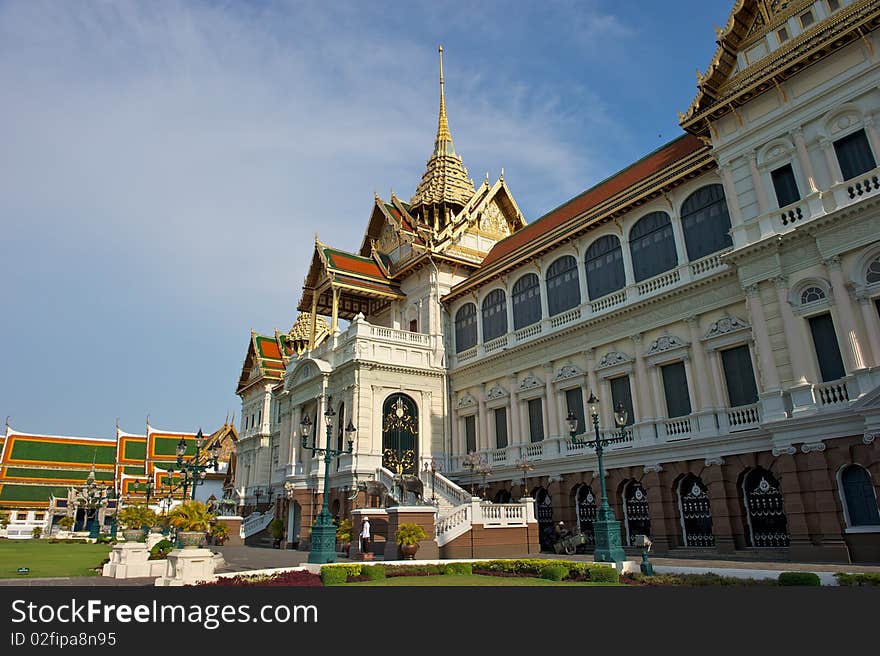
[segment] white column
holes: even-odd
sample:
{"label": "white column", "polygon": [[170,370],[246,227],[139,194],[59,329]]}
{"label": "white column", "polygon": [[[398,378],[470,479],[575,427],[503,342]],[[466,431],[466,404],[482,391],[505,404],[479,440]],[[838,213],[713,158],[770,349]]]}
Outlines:
{"label": "white column", "polygon": [[549,319],[549,309],[547,293],[546,280],[544,273],[544,268],[543,265],[538,273],[541,307],[541,320]]}
{"label": "white column", "polygon": [[633,343],[635,358],[635,380],[631,381],[631,391],[634,401],[634,406],[638,405],[640,408],[641,415],[634,409],[640,421],[658,418],[657,416],[650,416],[654,411],[654,406],[649,400],[649,387],[651,383],[644,358],[642,345],[643,339],[641,333],[631,336]]}
{"label": "white column", "polygon": [[653,364],[649,364],[651,382],[653,390],[653,406],[656,419],[666,418],[668,413],[663,406],[665,397],[662,384],[660,367]]}
{"label": "white column", "polygon": [[756,157],[754,152],[750,152],[746,156],[749,166],[752,183],[755,191],[759,207],[759,213],[762,215],[768,212],[770,208],[768,197],[756,164]]}
{"label": "white column", "polygon": [[611,397],[611,392],[609,380],[603,378],[599,383],[600,388],[598,393],[600,400],[600,425],[608,427],[616,426],[613,416],[613,401]]}
{"label": "white column", "polygon": [[670,213],[670,218],[677,255],[677,264],[681,265],[689,261],[683,233],[683,228],[680,221],[677,209],[672,206]]}
{"label": "white column", "polygon": [[483,383],[478,402],[479,406],[479,423],[477,444],[478,450],[492,448],[488,428],[488,415],[486,407],[485,385]]}
{"label": "white column", "polygon": [[803,332],[804,324],[795,317],[788,299],[788,287],[787,278],[781,276],[774,279],[777,293],[777,300],[787,344],[795,385],[805,384],[810,380],[815,380],[816,376],[806,356],[810,351]]}
{"label": "white column", "polygon": [[873,356],[872,361],[872,366],[880,366],[880,320],[874,300],[864,295],[858,299],[867,333],[871,351]]}
{"label": "white column", "polygon": [[732,175],[732,167],[730,163],[725,163],[719,167],[723,186],[728,207],[730,211],[731,225],[735,227],[743,223],[742,212],[739,203],[738,197]]}
{"label": "white column", "polygon": [[706,354],[712,378],[712,396],[714,396],[713,403],[716,408],[724,408],[729,406],[729,400],[725,398],[721,366],[721,354],[717,351],[713,350]]}
{"label": "white column", "polygon": [[631,252],[629,246],[629,240],[622,236],[619,238],[621,246],[622,256],[625,274],[625,282],[626,286],[631,286],[635,284],[634,273]]}
{"label": "white column", "polygon": [[831,282],[840,319],[840,327],[843,334],[844,354],[848,362],[849,367],[847,373],[851,374],[855,371],[865,368],[859,337],[856,330],[856,324],[852,300],[845,283],[841,266],[840,257],[836,255],[825,261]]}
{"label": "white column", "polygon": [[584,253],[583,249],[578,249],[579,253],[575,256],[578,258],[577,265],[580,294],[580,305],[588,301],[588,291],[586,275],[586,268],[584,258]]}
{"label": "white column", "polygon": [[791,135],[794,141],[796,147],[798,159],[801,169],[807,177],[810,193],[814,193],[818,191],[818,186],[813,165],[807,150],[802,128],[799,127],[792,130]]}
{"label": "white column", "polygon": [[291,445],[289,455],[288,464],[295,467],[296,462],[301,458],[299,453],[301,441],[299,434],[300,428],[299,428],[301,417],[301,407],[297,405],[291,409],[291,426],[290,441]]}
{"label": "white column", "polygon": [[762,387],[765,392],[780,389],[780,383],[768,334],[766,320],[760,295],[759,287],[756,283],[745,288],[752,330],[756,344],[761,369]]}
{"label": "white column", "polygon": [[700,402],[697,396],[697,386],[695,383],[694,367],[692,365],[690,356],[686,353],[683,360],[686,375],[689,398],[692,413],[696,413]]}
{"label": "white column", "polygon": [[828,138],[821,138],[820,145],[824,154],[832,186],[841,183],[843,179],[842,173],[834,149],[833,144]]}
{"label": "white column", "polygon": [[545,381],[545,398],[546,396],[545,410],[547,429],[545,436],[548,438],[558,436],[560,432],[560,428],[557,411],[557,402],[553,382],[553,371],[552,362],[544,365]]}
{"label": "white column", "polygon": [[691,351],[694,362],[693,372],[694,380],[690,381],[693,388],[693,397],[696,402],[694,406],[694,411],[707,409],[712,406],[710,389],[707,378],[707,367],[704,350],[700,341],[701,335],[698,315],[687,318],[690,333]]}
{"label": "white column", "polygon": [[451,408],[451,442],[453,446],[453,455],[461,455],[465,453],[460,434],[459,418],[457,408]]}

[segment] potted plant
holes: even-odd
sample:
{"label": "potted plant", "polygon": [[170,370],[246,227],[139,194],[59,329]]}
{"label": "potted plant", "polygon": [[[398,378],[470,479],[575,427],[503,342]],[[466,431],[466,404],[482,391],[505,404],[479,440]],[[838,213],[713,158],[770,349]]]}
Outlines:
{"label": "potted plant", "polygon": [[268,527],[269,531],[273,538],[273,548],[280,548],[281,542],[284,536],[285,529],[283,520],[279,518],[274,518]]}
{"label": "potted plant", "polygon": [[405,559],[413,559],[416,552],[417,552],[420,540],[427,539],[427,534],[423,527],[417,524],[405,523],[399,525],[395,537],[400,552]]}
{"label": "potted plant", "polygon": [[61,531],[69,532],[72,528],[75,522],[74,516],[66,515],[61,517],[57,523],[58,526]]}
{"label": "potted plant", "polygon": [[229,530],[226,524],[220,522],[216,522],[212,525],[211,532],[212,541],[216,545],[223,545],[229,536]]}
{"label": "potted plant", "polygon": [[37,539],[41,538],[42,532],[42,528],[38,526],[34,526],[32,530],[32,538]]}
{"label": "potted plant", "polygon": [[123,529],[122,533],[126,541],[135,542],[144,542],[146,534],[145,527],[148,529],[157,521],[157,514],[147,506],[143,504],[137,504],[135,505],[128,505],[118,511],[117,521],[122,524]]}
{"label": "potted plant", "polygon": [[205,504],[198,501],[190,500],[183,503],[175,508],[169,515],[169,524],[177,530],[178,538],[183,548],[199,548],[204,541],[207,533],[210,529],[214,516]]}
{"label": "potted plant", "polygon": [[349,551],[352,538],[353,526],[351,519],[343,519],[337,527],[336,536],[339,548],[338,550],[345,553]]}

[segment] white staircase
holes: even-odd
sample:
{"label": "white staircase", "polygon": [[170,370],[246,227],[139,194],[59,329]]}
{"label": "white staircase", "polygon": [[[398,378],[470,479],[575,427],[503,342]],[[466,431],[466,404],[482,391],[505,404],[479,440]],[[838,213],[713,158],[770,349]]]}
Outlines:
{"label": "white staircase", "polygon": [[423,495],[426,500],[431,500],[432,490],[438,511],[438,526],[440,521],[448,517],[457,509],[463,505],[471,503],[472,498],[470,493],[439,473],[432,474],[428,471],[420,470],[420,479],[423,484]]}
{"label": "white staircase", "polygon": [[274,512],[266,512],[262,513],[256,512],[252,513],[242,521],[240,529],[240,538],[245,539],[267,528],[274,517]]}

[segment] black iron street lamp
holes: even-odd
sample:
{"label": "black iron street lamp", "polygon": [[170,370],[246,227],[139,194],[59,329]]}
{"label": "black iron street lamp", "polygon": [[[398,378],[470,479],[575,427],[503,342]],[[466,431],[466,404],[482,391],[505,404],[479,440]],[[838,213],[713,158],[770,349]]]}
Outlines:
{"label": "black iron street lamp", "polygon": [[534,469],[534,465],[525,458],[515,461],[515,466],[522,471],[521,481],[522,489],[522,493],[521,498],[529,498],[529,492],[527,486],[527,473]]}
{"label": "black iron street lamp", "polygon": [[[196,486],[203,484],[206,475],[206,470],[211,469],[216,472],[221,448],[217,440],[209,447],[210,459],[204,464],[199,463],[200,453],[204,445],[205,439],[200,428],[195,438],[196,451],[194,456],[184,464],[183,459],[187,450],[187,442],[183,436],[176,446],[177,466],[184,474],[189,471],[192,485],[192,500],[196,499]],[[184,483],[184,499],[186,496],[186,483]]]}
{"label": "black iron street lamp", "polygon": [[442,469],[432,456],[430,462],[426,461],[424,463],[424,472],[431,472],[431,502],[436,504],[435,490],[434,492],[436,473]]}
{"label": "black iron street lamp", "polygon": [[145,491],[146,495],[146,504],[149,505],[152,496],[155,488],[154,487],[152,478],[149,478],[146,483],[138,483],[133,486],[136,491]]}
{"label": "black iron street lamp", "polygon": [[330,464],[333,459],[353,452],[353,442],[356,429],[350,419],[345,431],[347,438],[348,449],[340,450],[330,448],[332,436],[332,426],[335,413],[328,402],[324,417],[326,428],[326,444],[324,448],[318,448],[316,441],[316,434],[313,438],[311,447],[307,443],[312,431],[312,424],[307,414],[301,422],[302,447],[318,455],[323,455],[325,468],[324,475],[324,488],[322,508],[312,527],[308,563],[331,563],[336,561],[336,532],[337,528],[329,511]]}
{"label": "black iron street lamp", "polygon": [[262,488],[258,487],[254,489],[254,495],[256,499],[256,504],[255,509],[258,513],[259,512],[259,508],[260,498],[263,494],[263,492]]}
{"label": "black iron street lamp", "polygon": [[598,562],[623,562],[626,556],[621,544],[620,533],[620,524],[616,519],[613,510],[608,503],[603,458],[603,448],[611,444],[626,441],[627,437],[624,429],[629,415],[621,403],[614,410],[614,419],[621,432],[610,438],[601,438],[599,431],[598,398],[591,392],[588,402],[596,436],[594,440],[581,440],[576,437],[578,426],[578,419],[570,409],[566,418],[572,443],[576,445],[585,445],[596,450],[597,455],[601,493],[600,505],[597,511],[597,518],[594,523],[595,548],[594,559]]}

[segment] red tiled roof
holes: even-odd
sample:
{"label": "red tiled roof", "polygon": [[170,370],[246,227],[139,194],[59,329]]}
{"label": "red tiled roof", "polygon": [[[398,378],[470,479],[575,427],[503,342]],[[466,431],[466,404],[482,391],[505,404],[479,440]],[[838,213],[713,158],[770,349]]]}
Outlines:
{"label": "red tiled roof", "polygon": [[550,231],[595,206],[611,198],[618,193],[656,173],[672,163],[689,155],[704,147],[702,143],[696,136],[684,135],[673,141],[540,218],[495,245],[483,261],[482,267],[486,267],[523,246],[527,245],[540,235]]}
{"label": "red tiled roof", "polygon": [[280,360],[282,357],[280,350],[277,343],[274,339],[258,337],[258,340],[262,356],[265,357],[272,358]]}
{"label": "red tiled roof", "polygon": [[353,273],[369,276],[385,280],[385,277],[375,261],[347,254],[335,250],[327,249],[325,252],[328,257],[330,265],[334,268]]}

